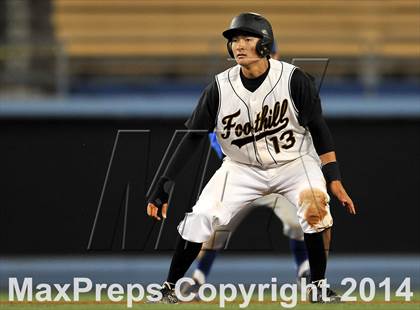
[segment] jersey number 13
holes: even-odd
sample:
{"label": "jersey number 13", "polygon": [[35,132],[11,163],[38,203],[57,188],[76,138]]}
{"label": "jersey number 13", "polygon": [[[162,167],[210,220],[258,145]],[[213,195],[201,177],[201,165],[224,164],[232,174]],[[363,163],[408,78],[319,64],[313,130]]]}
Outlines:
{"label": "jersey number 13", "polygon": [[[293,147],[296,141],[295,136],[294,138],[293,131],[291,130],[287,130],[289,131],[286,131],[281,134],[279,139],[276,136],[269,139],[273,143],[274,149],[276,153],[280,153],[281,149],[281,148],[286,149]],[[286,142],[286,143],[280,146],[280,141],[278,140]]]}

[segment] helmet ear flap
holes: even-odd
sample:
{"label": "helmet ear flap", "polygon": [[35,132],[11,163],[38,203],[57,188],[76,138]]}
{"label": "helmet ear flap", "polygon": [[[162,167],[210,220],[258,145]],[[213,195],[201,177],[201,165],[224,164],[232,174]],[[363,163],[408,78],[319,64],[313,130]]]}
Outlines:
{"label": "helmet ear flap", "polygon": [[256,48],[256,52],[257,52],[259,56],[264,57],[264,47],[262,43],[262,40],[261,39],[257,41]]}
{"label": "helmet ear flap", "polygon": [[230,39],[227,43],[227,48],[228,52],[232,59],[233,57],[234,59],[234,56],[232,48],[232,42]]}
{"label": "helmet ear flap", "polygon": [[272,44],[271,41],[267,41],[267,40],[263,38],[264,39],[259,40],[256,45],[256,50],[258,54],[262,57],[266,57],[270,55],[271,53],[271,48]]}

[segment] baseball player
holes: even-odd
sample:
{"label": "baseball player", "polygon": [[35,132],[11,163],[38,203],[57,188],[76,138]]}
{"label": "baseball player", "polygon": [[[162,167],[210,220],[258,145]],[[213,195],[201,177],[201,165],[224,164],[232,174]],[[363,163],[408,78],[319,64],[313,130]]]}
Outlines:
{"label": "baseball player", "polygon": [[[192,275],[195,285],[184,284],[182,291],[184,295],[194,294],[198,300],[199,298],[197,294],[199,287],[205,283],[217,255],[220,250],[224,249],[231,235],[242,221],[255,207],[260,206],[269,207],[274,213],[283,223],[283,234],[289,238],[290,249],[293,255],[296,266],[297,282],[299,286],[303,277],[309,281],[310,270],[309,272],[309,263],[303,239],[304,235],[297,218],[296,209],[289,201],[282,196],[277,194],[271,194],[258,199],[251,204],[244,206],[232,220],[226,226],[222,226],[216,229],[209,241],[203,244],[202,249],[197,258],[197,266]],[[217,141],[215,133],[210,133],[209,136],[211,146],[219,158],[223,159],[223,153],[221,148]],[[272,53],[270,57],[275,58]]]}
{"label": "baseball player", "polygon": [[356,213],[353,202],[343,187],[331,135],[322,115],[320,100],[312,81],[302,70],[288,63],[270,59],[270,51],[273,41],[273,31],[267,19],[256,13],[243,13],[233,18],[229,28],[223,32],[230,56],[236,60],[236,65],[215,76],[215,80],[204,90],[192,115],[186,122],[186,127],[191,130],[183,138],[173,155],[164,173],[155,185],[148,199],[147,214],[159,220],[167,215],[168,192],[175,177],[186,161],[193,156],[203,136],[194,130],[214,131],[226,157],[221,165],[204,188],[191,212],[187,214],[178,227],[180,237],[173,256],[167,279],[161,288],[162,297],[161,302],[174,303],[178,301],[174,291],[175,283],[183,276],[199,253],[204,242],[208,241],[215,229],[228,223],[245,206],[259,198],[272,193],[281,194],[295,206],[307,249],[313,288],[307,292],[312,302],[337,302],[341,299],[333,290],[327,289],[327,298],[323,297],[319,288],[324,285],[327,260],[333,222],[328,203],[330,199],[327,188],[352,215]]}

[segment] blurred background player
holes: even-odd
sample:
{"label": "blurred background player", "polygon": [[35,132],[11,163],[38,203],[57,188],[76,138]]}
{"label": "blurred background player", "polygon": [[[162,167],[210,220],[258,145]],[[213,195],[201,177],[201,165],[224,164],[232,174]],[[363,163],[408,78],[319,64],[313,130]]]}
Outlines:
{"label": "blurred background player", "polygon": [[[242,221],[250,212],[254,206],[265,206],[271,208],[276,216],[280,219],[283,224],[283,234],[289,238],[289,243],[296,267],[296,274],[298,286],[301,282],[301,278],[306,278],[309,282],[310,272],[309,263],[305,245],[303,232],[299,224],[295,207],[281,195],[270,195],[259,199],[247,207],[242,209],[228,225],[219,229],[214,233],[209,241],[203,245],[203,247],[196,260],[197,264],[196,268],[193,272],[192,277],[195,282],[192,286],[186,283],[183,288],[184,294],[197,293],[199,287],[205,283],[218,253],[226,247],[231,235]],[[224,157],[222,150],[217,140],[215,133],[209,133],[210,144],[220,160]],[[275,42],[274,41],[271,57],[277,60],[279,59],[279,53]]]}

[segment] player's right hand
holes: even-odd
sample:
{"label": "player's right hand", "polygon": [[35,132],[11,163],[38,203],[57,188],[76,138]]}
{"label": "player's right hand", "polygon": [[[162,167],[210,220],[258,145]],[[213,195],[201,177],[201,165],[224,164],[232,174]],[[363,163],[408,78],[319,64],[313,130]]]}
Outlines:
{"label": "player's right hand", "polygon": [[169,197],[168,190],[165,188],[168,187],[169,179],[165,177],[161,177],[154,186],[152,191],[149,197],[147,197],[148,204],[147,207],[147,215],[160,221],[162,218],[166,219],[168,206],[168,199]]}
{"label": "player's right hand", "polygon": [[161,214],[162,218],[166,219],[167,213],[168,204],[166,203],[162,205],[162,208],[160,208],[156,206],[152,203],[148,203],[147,208],[147,213],[149,216],[154,218],[160,221],[161,219],[161,217],[159,215],[159,209],[161,209]]}

